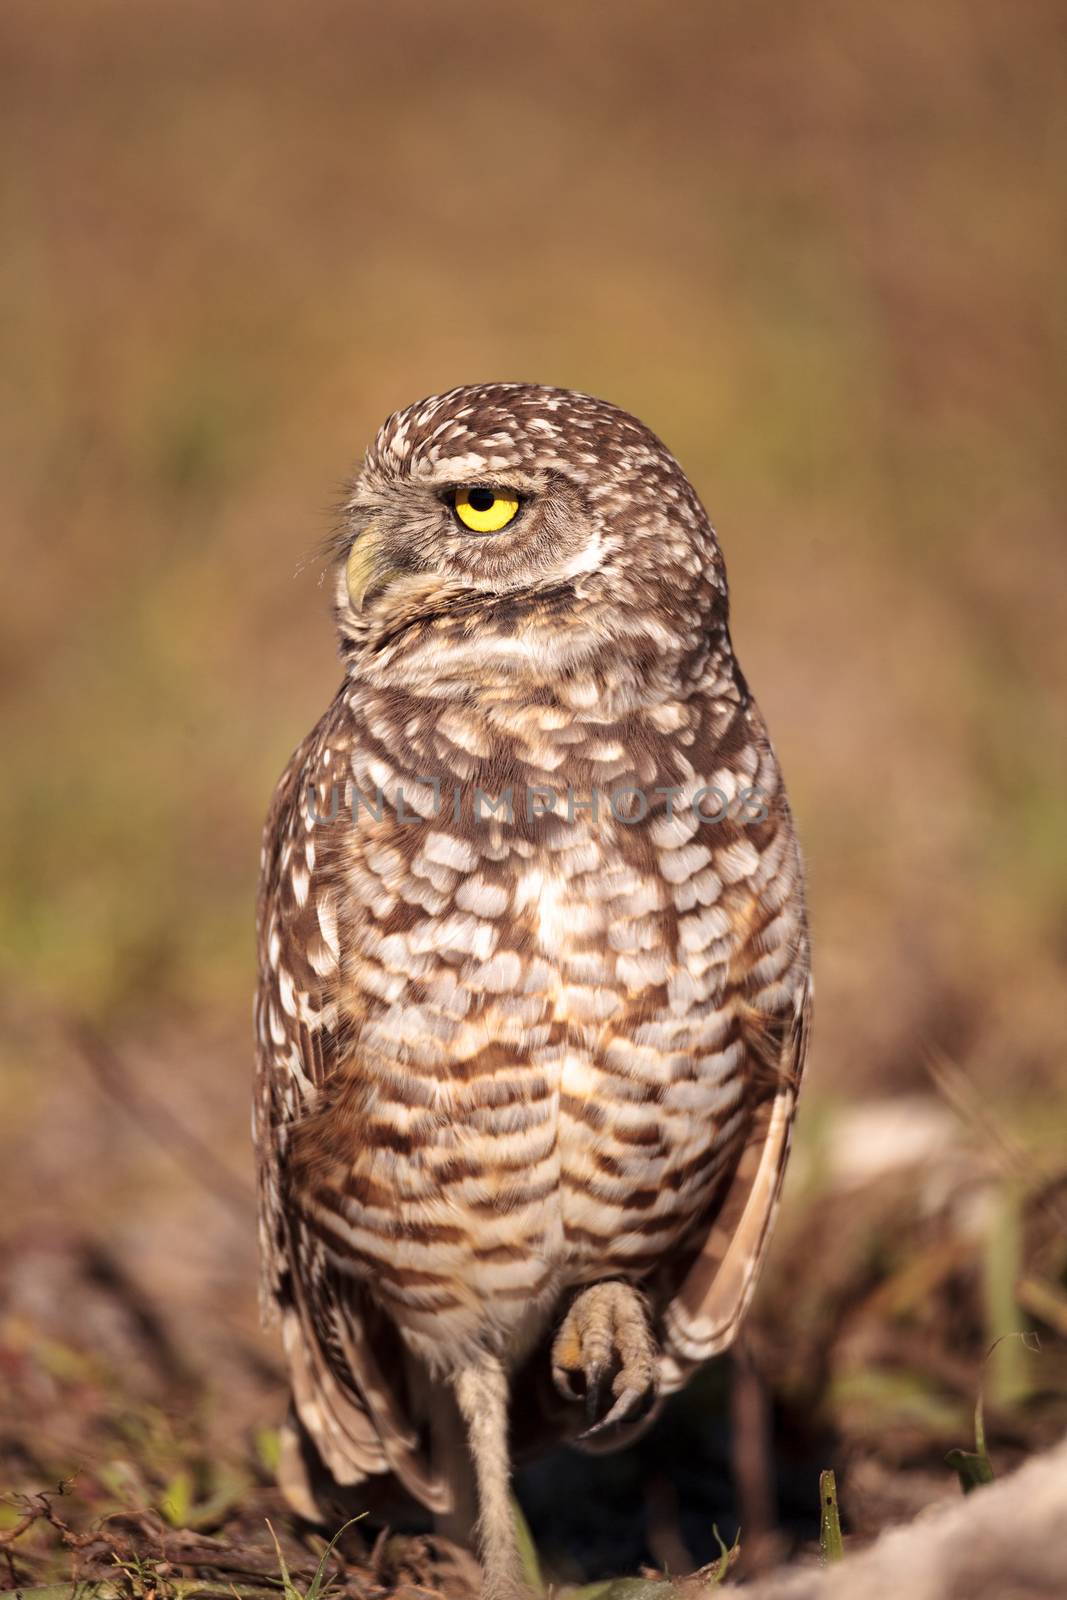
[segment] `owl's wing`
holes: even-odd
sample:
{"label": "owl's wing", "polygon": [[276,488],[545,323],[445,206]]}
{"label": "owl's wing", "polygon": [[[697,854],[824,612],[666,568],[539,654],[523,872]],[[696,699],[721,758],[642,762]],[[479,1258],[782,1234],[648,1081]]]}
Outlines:
{"label": "owl's wing", "polygon": [[[296,1413],[336,1483],[350,1486],[372,1475],[393,1472],[419,1501],[432,1510],[447,1510],[452,1496],[445,1480],[434,1474],[406,1412],[406,1377],[398,1342],[385,1337],[357,1282],[331,1265],[321,1241],[305,1225],[293,1200],[293,1139],[315,1119],[339,1074],[352,1075],[351,1047],[339,1017],[339,915],[330,848],[331,828],[319,826],[307,795],[312,783],[328,816],[329,758],[342,752],[333,708],[296,752],[278,784],[265,828],[258,916],[260,982],[256,1001],[257,1071],[253,1129],[258,1174],[262,1309],[267,1322],[280,1318]],[[287,1464],[291,1497],[314,1516],[314,1500],[294,1450]]]}
{"label": "owl's wing", "polygon": [[[749,1113],[740,1153],[724,1190],[715,1197],[711,1225],[664,1310],[660,1390],[665,1395],[682,1386],[695,1367],[728,1348],[736,1337],[752,1297],[772,1232],[789,1152],[795,1111],[807,1051],[812,1003],[809,947],[800,852],[779,766],[761,717],[735,664],[743,703],[718,738],[715,759],[760,805],[763,813],[740,825],[739,840],[758,863],[723,899],[739,941],[727,975],[725,1000],[732,1008],[744,1047],[745,1102]],[[733,824],[725,822],[717,862],[733,848]]]}
{"label": "owl's wing", "polygon": [[[754,1067],[755,1103],[745,1144],[705,1241],[665,1313],[660,1393],[667,1394],[682,1386],[695,1367],[728,1348],[737,1335],[752,1296],[772,1232],[790,1147],[794,1115],[810,1030],[812,987],[809,976],[798,990],[790,1008],[777,1018],[748,1009],[743,1028]],[[806,946],[801,958],[807,968]]]}

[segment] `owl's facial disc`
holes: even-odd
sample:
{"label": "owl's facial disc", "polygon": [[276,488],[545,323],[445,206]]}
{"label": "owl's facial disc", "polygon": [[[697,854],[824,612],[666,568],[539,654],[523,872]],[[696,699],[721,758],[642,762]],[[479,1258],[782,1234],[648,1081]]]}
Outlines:
{"label": "owl's facial disc", "polygon": [[407,613],[413,618],[476,594],[488,599],[546,586],[588,566],[574,558],[592,539],[588,519],[566,486],[547,477],[516,474],[516,481],[478,479],[457,482],[454,478],[420,483],[394,479],[364,487],[362,503],[353,504],[365,516],[345,559],[341,595],[362,628],[388,611],[390,629]]}
{"label": "owl's facial disc", "polygon": [[[349,600],[355,612],[361,615],[370,601],[404,578],[421,579],[421,588],[433,575],[433,564],[428,571],[419,558],[420,547],[424,557],[430,552],[429,542],[415,537],[408,549],[385,517],[375,517],[366,524],[354,542],[346,561],[345,578]],[[440,506],[447,507],[452,532],[468,540],[473,535],[489,538],[509,527],[518,517],[523,501],[518,491],[473,484],[452,487],[440,495]],[[445,581],[454,576],[446,571],[437,574]]]}
{"label": "owl's facial disc", "polygon": [[346,580],[349,597],[355,611],[361,614],[368,598],[384,589],[400,574],[400,570],[390,564],[386,549],[387,539],[381,523],[372,521],[364,529],[352,547],[346,565]]}

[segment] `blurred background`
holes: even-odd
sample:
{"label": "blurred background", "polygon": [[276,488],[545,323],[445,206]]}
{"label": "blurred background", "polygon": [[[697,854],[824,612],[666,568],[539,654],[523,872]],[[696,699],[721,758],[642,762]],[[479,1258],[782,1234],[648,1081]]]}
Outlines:
{"label": "blurred background", "polygon": [[[1036,1327],[1042,1355],[1008,1344],[994,1362],[1000,1448],[1018,1453],[1063,1425],[1067,1288],[1061,1181],[1067,1135],[1067,652],[1065,500],[1067,17],[1053,0],[659,6],[648,0],[530,4],[243,0],[7,0],[0,23],[3,626],[0,647],[4,780],[0,786],[0,1368],[13,1380],[0,1407],[0,1487],[30,1488],[79,1468],[86,1506],[170,1505],[176,1526],[248,1485],[265,1494],[282,1392],[276,1343],[256,1333],[248,1139],[253,905],[260,826],[274,779],[339,680],[319,547],[364,448],[388,411],[456,383],[505,377],[580,387],[632,409],[664,438],[691,475],[721,536],[732,576],[735,645],[776,737],[809,860],[818,1003],[809,1085],[781,1231],[749,1336],[758,1392],[734,1384],[734,1405],[761,1404],[775,1439],[771,1488],[750,1473],[748,1518],[802,1522],[818,1465],[851,1473],[850,1524],[860,1533],[953,1486],[940,1456],[966,1437],[984,1349],[1001,1332]],[[648,1539],[701,1557],[716,1500],[723,1529],[736,1525],[737,1465],[689,1501],[665,1468]],[[684,1423],[714,1434],[729,1407],[714,1373]],[[23,1578],[43,1560],[48,1530],[29,1531]],[[531,1488],[539,1541],[552,1530]]]}

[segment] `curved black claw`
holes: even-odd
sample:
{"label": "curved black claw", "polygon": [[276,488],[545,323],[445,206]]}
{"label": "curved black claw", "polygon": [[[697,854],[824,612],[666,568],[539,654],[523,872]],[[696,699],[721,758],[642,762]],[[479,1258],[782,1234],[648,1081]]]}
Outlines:
{"label": "curved black claw", "polygon": [[585,1373],[585,1390],[584,1397],[586,1418],[591,1430],[596,1425],[605,1405],[604,1387],[609,1374],[608,1366],[603,1365],[589,1368]]}
{"label": "curved black claw", "polygon": [[654,1396],[649,1386],[643,1388],[625,1387],[608,1411],[578,1436],[584,1440],[593,1437],[615,1425],[624,1421],[636,1421],[648,1408]]}

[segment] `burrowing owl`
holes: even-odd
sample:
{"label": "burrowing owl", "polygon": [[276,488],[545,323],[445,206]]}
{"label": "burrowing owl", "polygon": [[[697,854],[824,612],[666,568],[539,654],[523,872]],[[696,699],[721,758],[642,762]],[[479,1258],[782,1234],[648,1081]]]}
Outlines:
{"label": "burrowing owl", "polygon": [[280,1312],[294,1398],[284,1477],[294,1503],[311,1512],[309,1462],[344,1486],[389,1473],[454,1530],[477,1515],[487,1591],[504,1595],[519,1586],[508,1499],[509,1447],[581,1430],[594,1447],[625,1443],[696,1366],[729,1345],[747,1308],[774,1217],[801,1074],[811,990],[800,855],[777,761],[730,643],[724,559],[704,511],[679,465],[650,431],[627,413],[581,394],[518,383],[459,388],[397,412],[383,426],[354,485],[336,554],[343,685],[280,779],[266,827],[260,905],[259,1073],[255,1120],[266,1309]]}

